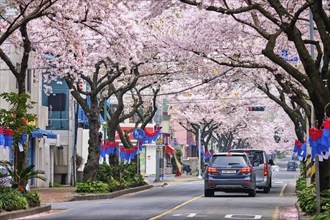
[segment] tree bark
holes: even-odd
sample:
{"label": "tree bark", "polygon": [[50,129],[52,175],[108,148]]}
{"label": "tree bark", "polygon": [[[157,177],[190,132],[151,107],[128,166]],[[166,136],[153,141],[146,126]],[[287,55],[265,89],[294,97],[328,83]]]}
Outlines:
{"label": "tree bark", "polygon": [[89,123],[89,138],[88,145],[89,143],[88,152],[88,158],[83,171],[83,180],[86,181],[88,180],[95,181],[97,180],[97,178],[99,167],[99,162],[100,152],[99,141],[95,141],[95,140],[99,140],[99,131],[100,127],[99,116],[99,109],[97,101],[96,97],[95,99],[91,98],[91,109],[89,112],[89,117],[88,115]]}

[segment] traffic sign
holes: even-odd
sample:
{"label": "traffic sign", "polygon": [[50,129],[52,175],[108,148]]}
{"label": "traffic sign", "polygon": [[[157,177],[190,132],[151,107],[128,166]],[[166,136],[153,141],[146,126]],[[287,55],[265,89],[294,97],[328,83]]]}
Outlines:
{"label": "traffic sign", "polygon": [[145,133],[142,129],[138,128],[136,128],[132,133],[133,137],[137,140],[142,140],[144,138],[145,134]]}

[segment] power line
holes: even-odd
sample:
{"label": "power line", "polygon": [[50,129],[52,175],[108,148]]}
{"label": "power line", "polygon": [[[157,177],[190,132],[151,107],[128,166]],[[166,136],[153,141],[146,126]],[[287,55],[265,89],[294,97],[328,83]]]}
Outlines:
{"label": "power line", "polygon": [[[215,76],[209,79],[204,79],[203,78],[202,83],[199,83],[195,85],[182,89],[178,91],[172,92],[167,93],[157,94],[157,96],[169,95],[173,95],[187,91],[202,85],[214,80],[224,75],[236,67],[231,67],[231,68],[218,75]],[[154,95],[150,95],[147,94],[145,95],[142,96],[152,96]]]}
{"label": "power line", "polygon": [[222,97],[215,99],[200,99],[184,100],[180,100],[170,101],[167,103],[171,104],[190,103],[209,102],[212,102],[226,100],[247,100],[256,99],[269,98],[266,96],[261,96],[257,97],[244,97],[240,98],[234,97],[228,97],[220,98]]}

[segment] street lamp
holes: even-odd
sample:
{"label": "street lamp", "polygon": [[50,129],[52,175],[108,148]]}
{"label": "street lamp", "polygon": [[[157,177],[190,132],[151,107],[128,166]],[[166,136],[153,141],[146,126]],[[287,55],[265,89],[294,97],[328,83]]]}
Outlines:
{"label": "street lamp", "polygon": [[199,128],[198,131],[198,153],[199,151],[198,156],[198,179],[202,179],[201,172],[201,133]]}

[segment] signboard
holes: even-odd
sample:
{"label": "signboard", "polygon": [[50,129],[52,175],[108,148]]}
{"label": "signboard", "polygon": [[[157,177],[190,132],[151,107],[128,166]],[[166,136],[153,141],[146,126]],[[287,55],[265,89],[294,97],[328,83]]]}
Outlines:
{"label": "signboard", "polygon": [[138,128],[136,128],[132,133],[133,137],[137,140],[142,140],[144,138],[145,134],[145,133],[142,129]]}

